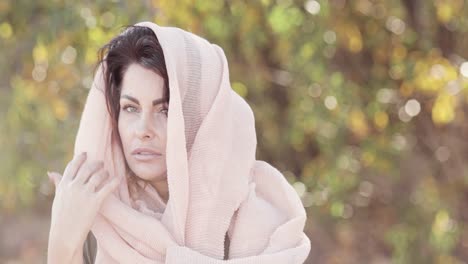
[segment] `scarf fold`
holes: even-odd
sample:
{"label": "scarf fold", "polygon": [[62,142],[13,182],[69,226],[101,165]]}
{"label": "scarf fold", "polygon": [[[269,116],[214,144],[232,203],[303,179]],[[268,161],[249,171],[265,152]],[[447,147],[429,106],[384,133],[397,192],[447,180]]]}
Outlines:
{"label": "scarf fold", "polygon": [[[170,97],[167,124],[166,156],[169,197],[167,204],[163,203],[155,189],[149,185],[136,197],[130,193],[127,180],[122,180],[120,186],[105,200],[91,229],[97,241],[96,263],[226,263],[304,263],[310,250],[310,241],[303,231],[306,220],[306,213],[299,197],[280,172],[268,163],[256,160],[255,155],[257,142],[253,112],[244,99],[231,89],[228,65],[223,49],[194,34],[175,27],[165,27],[149,22],[140,22],[135,26],[146,26],[154,31],[163,49],[169,80]],[[96,73],[83,110],[74,146],[74,156],[86,151],[90,160],[102,160],[111,177],[126,178],[124,155],[118,144],[111,139],[111,120],[105,103],[103,72],[105,65],[100,64]],[[225,232],[230,237],[229,260],[223,261]]]}

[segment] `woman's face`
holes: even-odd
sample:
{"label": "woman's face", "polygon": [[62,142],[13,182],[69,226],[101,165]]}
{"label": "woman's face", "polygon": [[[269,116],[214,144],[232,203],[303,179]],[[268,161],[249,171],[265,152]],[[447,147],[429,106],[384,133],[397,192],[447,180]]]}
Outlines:
{"label": "woman's face", "polygon": [[118,122],[118,127],[125,157],[130,168],[139,178],[153,182],[157,182],[166,178],[166,156],[167,116],[168,102],[166,98],[163,98],[164,84],[164,79],[158,74],[138,64],[131,64],[125,73],[123,79],[120,100],[120,112]]}

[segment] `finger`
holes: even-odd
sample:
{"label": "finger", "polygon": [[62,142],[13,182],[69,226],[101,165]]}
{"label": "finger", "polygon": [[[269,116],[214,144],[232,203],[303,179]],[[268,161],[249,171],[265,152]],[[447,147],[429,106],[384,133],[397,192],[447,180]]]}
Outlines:
{"label": "finger", "polygon": [[98,199],[102,201],[103,200],[113,191],[118,187],[120,183],[120,179],[116,178],[112,178],[114,179],[108,181],[97,193]]}
{"label": "finger", "polygon": [[82,166],[78,172],[74,180],[74,181],[78,183],[85,184],[85,183],[91,175],[102,169],[104,164],[102,161],[98,161],[98,162],[87,163]]}
{"label": "finger", "polygon": [[63,176],[63,180],[68,182],[73,180],[76,176],[77,172],[78,172],[85,161],[87,157],[85,156],[87,156],[86,152],[84,152],[76,156],[70,161],[65,169]]}
{"label": "finger", "polygon": [[85,185],[89,186],[90,189],[94,191],[100,189],[97,187],[100,187],[101,183],[103,183],[105,179],[107,179],[109,174],[108,173],[106,170],[102,169],[90,176],[88,181],[84,183],[86,184]]}
{"label": "finger", "polygon": [[56,189],[57,187],[60,182],[62,178],[62,175],[58,174],[60,173],[53,172],[47,172],[47,176],[48,174],[49,179],[55,186]]}

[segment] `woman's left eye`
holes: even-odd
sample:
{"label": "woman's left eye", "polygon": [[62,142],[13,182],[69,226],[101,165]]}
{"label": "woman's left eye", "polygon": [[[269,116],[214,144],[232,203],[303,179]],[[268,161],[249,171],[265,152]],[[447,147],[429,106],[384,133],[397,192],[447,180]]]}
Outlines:
{"label": "woman's left eye", "polygon": [[167,108],[163,108],[162,110],[161,108],[161,112],[163,112],[166,116],[168,113],[168,109]]}

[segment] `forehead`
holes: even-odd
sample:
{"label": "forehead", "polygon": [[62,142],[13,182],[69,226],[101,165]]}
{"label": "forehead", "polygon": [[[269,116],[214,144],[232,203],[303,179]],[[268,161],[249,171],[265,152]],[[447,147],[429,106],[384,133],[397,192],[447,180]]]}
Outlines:
{"label": "forehead", "polygon": [[161,98],[163,96],[164,88],[164,79],[158,74],[153,71],[142,66],[134,63],[129,66],[123,77],[122,86],[122,95],[125,94],[138,98],[140,100],[150,101]]}

